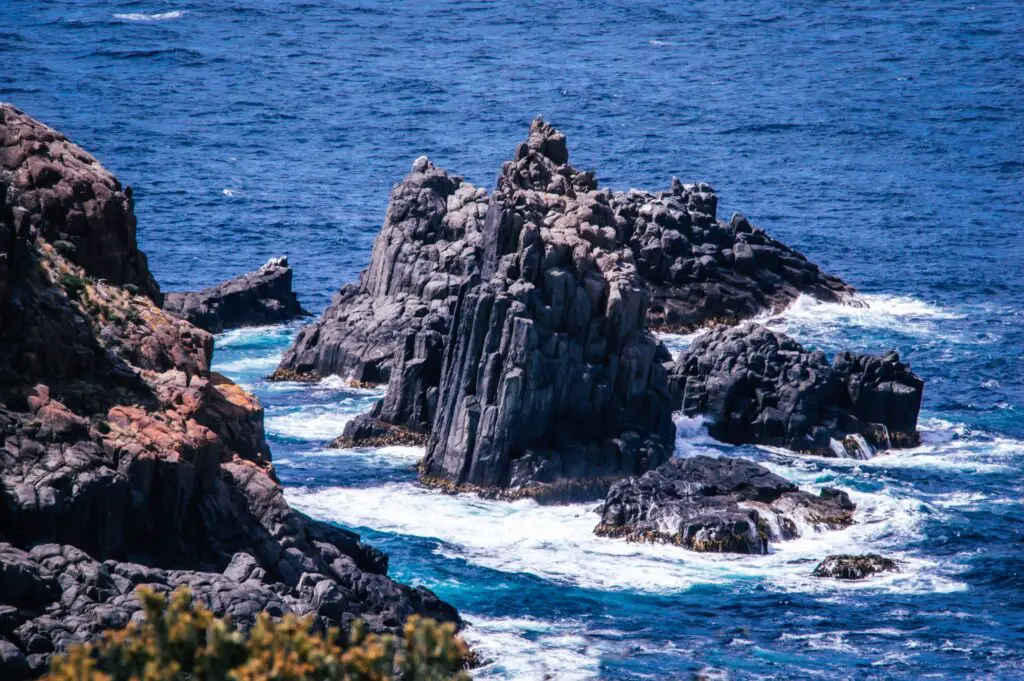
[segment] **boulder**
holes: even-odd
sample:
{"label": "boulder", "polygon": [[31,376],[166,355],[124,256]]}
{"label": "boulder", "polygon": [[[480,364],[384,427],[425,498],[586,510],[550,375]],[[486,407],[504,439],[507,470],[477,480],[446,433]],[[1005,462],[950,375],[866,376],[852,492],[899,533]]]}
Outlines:
{"label": "boulder", "polygon": [[280,323],[309,314],[302,308],[292,288],[292,271],[286,256],[271,259],[257,270],[240,276],[212,287],[195,292],[171,292],[164,295],[164,310],[196,326],[212,333],[219,333],[227,329],[239,327]]}
{"label": "boulder", "polygon": [[[262,407],[250,393],[209,369],[213,343],[211,334],[165,312],[142,292],[148,269],[123,286],[112,284],[114,260],[71,259],[75,252],[49,240],[47,222],[20,204],[0,215],[0,230],[26,235],[26,242],[7,252],[6,299],[0,302],[0,568],[0,679],[42,674],[50,655],[74,642],[92,639],[107,627],[123,627],[140,609],[132,589],[142,583],[165,591],[187,584],[219,614],[229,614],[236,622],[251,623],[258,612],[313,614],[319,627],[348,627],[355,618],[364,619],[373,631],[398,633],[410,613],[459,622],[457,611],[425,589],[405,586],[387,578],[388,558],[349,531],[313,520],[287,506],[264,435]],[[73,147],[44,126],[0,107],[0,140],[20,139],[24,131]],[[60,181],[76,186],[75,168],[87,179],[109,177],[105,170],[79,159],[80,165],[64,164]],[[140,253],[123,251],[120,263],[145,263]],[[15,214],[37,227],[25,233],[14,226]],[[318,592],[308,586],[313,573],[326,583]],[[128,223],[95,223],[95,229],[120,229]],[[90,232],[96,243],[104,243],[102,232]]]}
{"label": "boulder", "polygon": [[662,542],[676,544],[695,551],[763,554],[768,552],[770,543],[794,538],[811,529],[838,529],[852,524],[855,507],[845,492],[825,487],[818,496],[800,490],[792,483],[749,460],[723,457],[699,456],[673,459],[639,477],[631,477],[612,485],[600,510],[601,520],[594,532],[600,536],[619,537],[632,541]]}
{"label": "boulder", "polygon": [[752,443],[782,447],[817,455],[866,458],[876,449],[915,446],[919,441],[916,426],[923,393],[923,383],[893,350],[882,357],[841,352],[831,365],[822,351],[809,351],[789,337],[758,324],[747,323],[737,327],[718,327],[698,337],[670,370],[675,407],[691,416],[702,414],[708,419],[708,432],[718,440],[735,444]]}
{"label": "boulder", "polygon": [[815,567],[813,575],[817,577],[845,580],[862,580],[872,575],[887,572],[899,572],[899,566],[897,561],[875,554],[865,554],[863,555],[830,555]]}

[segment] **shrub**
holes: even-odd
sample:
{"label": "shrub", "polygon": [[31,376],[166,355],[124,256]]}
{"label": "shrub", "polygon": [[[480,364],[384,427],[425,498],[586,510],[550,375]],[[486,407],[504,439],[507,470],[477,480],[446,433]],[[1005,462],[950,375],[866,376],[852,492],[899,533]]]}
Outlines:
{"label": "shrub", "polygon": [[139,290],[137,286],[131,283],[126,283],[123,287],[127,292],[133,296],[139,295]]}
{"label": "shrub", "polygon": [[56,251],[64,257],[69,259],[73,259],[77,250],[76,246],[71,242],[64,240],[58,240],[53,244]]}
{"label": "shrub", "polygon": [[347,644],[332,643],[340,638],[334,628],[324,637],[311,632],[311,619],[288,615],[276,622],[264,613],[260,615],[248,636],[234,629],[228,620],[216,618],[207,608],[195,603],[188,589],[179,589],[169,598],[142,587],[138,592],[144,606],[145,620],[119,631],[108,631],[98,643],[72,646],[64,655],[54,657],[47,681],[176,681],[188,679],[194,681],[392,681],[398,679],[413,681],[468,681],[469,676],[461,670],[468,653],[465,644],[455,635],[454,626],[411,615],[404,628],[404,639],[367,633],[362,622],[355,622]]}
{"label": "shrub", "polygon": [[60,275],[59,283],[69,298],[73,300],[79,300],[82,294],[86,289],[87,282],[84,278],[68,272],[66,272]]}

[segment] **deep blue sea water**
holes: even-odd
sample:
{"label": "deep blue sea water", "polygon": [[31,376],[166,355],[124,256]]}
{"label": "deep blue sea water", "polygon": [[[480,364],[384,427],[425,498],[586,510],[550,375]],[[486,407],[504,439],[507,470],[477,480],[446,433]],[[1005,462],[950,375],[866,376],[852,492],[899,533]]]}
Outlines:
{"label": "deep blue sea water", "polygon": [[[350,526],[389,553],[396,577],[427,585],[459,607],[470,624],[466,634],[492,662],[476,674],[497,679],[773,678],[884,679],[1024,679],[1024,112],[1024,10],[1019,2],[623,2],[465,2],[367,3],[277,0],[0,0],[0,96],[68,134],[135,189],[140,240],[166,290],[210,285],[287,252],[304,305],[316,312],[365,265],[392,186],[420,153],[487,189],[533,117],[541,113],[568,133],[573,161],[613,187],[667,188],[671,176],[710,182],[719,190],[723,216],[736,209],[864,292],[869,311],[803,301],[769,322],[815,348],[900,351],[927,382],[921,447],[860,462],[800,457],[781,451],[716,444],[695,421],[680,421],[678,453],[741,453],[812,489],[828,484],[847,488],[859,505],[856,527],[779,545],[770,556],[710,556],[593,537],[591,504],[556,508],[436,494],[414,484],[416,449],[324,450],[324,444],[377,395],[330,379],[314,387],[264,382],[297,326],[236,330],[218,338],[217,367],[252,388],[264,403],[275,459],[292,501],[312,514]],[[858,585],[819,582],[808,575],[820,557],[839,552],[876,551],[906,560],[904,572]]]}

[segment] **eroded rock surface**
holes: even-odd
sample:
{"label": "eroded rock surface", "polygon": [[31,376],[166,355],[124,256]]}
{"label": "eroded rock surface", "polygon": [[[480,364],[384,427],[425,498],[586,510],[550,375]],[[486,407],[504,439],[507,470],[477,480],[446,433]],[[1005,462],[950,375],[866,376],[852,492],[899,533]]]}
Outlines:
{"label": "eroded rock surface", "polygon": [[360,382],[387,383],[392,370],[392,357],[408,335],[422,331],[438,345],[448,329],[449,321],[461,285],[476,275],[481,241],[480,231],[487,204],[487,193],[436,167],[425,157],[418,158],[408,176],[393,187],[384,224],[374,244],[371,263],[357,284],[343,286],[323,315],[314,323],[301,331],[274,374],[275,379],[316,378],[334,374]]}
{"label": "eroded rock surface", "polygon": [[87,269],[94,276],[119,285],[132,285],[141,293],[159,302],[160,289],[149,271],[146,256],[138,247],[131,188],[126,188],[91,155],[56,131],[33,119],[9,104],[0,103],[0,304],[6,299],[18,268],[25,263],[27,252],[35,239],[41,238],[55,245],[67,259]]}
{"label": "eroded rock surface", "polygon": [[[468,296],[478,284],[490,284],[502,258],[516,250],[524,226],[516,222],[528,214],[561,213],[559,230],[595,252],[606,251],[635,270],[648,294],[644,315],[650,328],[670,331],[687,330],[716,322],[732,323],[769,310],[782,309],[803,293],[826,300],[855,302],[853,289],[736,215],[730,223],[717,220],[717,197],[707,184],[684,185],[674,179],[668,192],[599,192],[594,174],[571,167],[565,135],[538,119],[532,126],[528,140],[517,146],[515,159],[505,164],[492,198],[431,165],[425,157],[417,159],[409,176],[394,188],[384,226],[375,243],[372,262],[357,284],[344,286],[323,316],[300,334],[273,376],[279,379],[315,378],[334,373],[361,382],[388,383],[387,401],[376,410],[375,420],[424,434],[433,426],[441,379],[442,350],[461,288]],[[523,278],[529,280],[539,270],[548,271],[551,257],[563,257],[568,241],[560,236],[559,247],[538,261],[541,245],[524,243]],[[484,212],[499,222],[484,230]],[[522,200],[515,218],[507,205]]]}
{"label": "eroded rock surface", "polygon": [[649,294],[632,261],[631,251],[616,239],[610,192],[597,190],[592,176],[569,167],[563,137],[538,120],[527,142],[519,146],[515,160],[505,164],[484,222],[482,276],[486,281],[461,295],[446,345],[437,411],[422,468],[424,480],[460,487],[504,490],[546,498],[578,485],[594,492],[594,483],[649,470],[670,457],[674,433],[666,371],[671,355],[644,325]]}
{"label": "eroded rock surface", "polygon": [[824,578],[831,578],[843,580],[862,580],[872,575],[887,572],[899,572],[899,566],[897,561],[875,554],[851,555],[831,555],[825,558],[813,571],[814,576]]}
{"label": "eroded rock surface", "polygon": [[[74,252],[50,240],[46,218],[35,217],[8,186],[0,230],[24,240],[7,254],[5,296],[0,302],[0,562],[0,679],[41,672],[49,655],[72,641],[89,639],[105,626],[118,626],[138,610],[130,589],[140,582],[166,588],[188,583],[219,612],[248,621],[261,609],[315,614],[320,625],[347,626],[353,617],[364,618],[373,629],[396,631],[411,612],[457,621],[457,612],[430,592],[397,584],[387,577],[387,558],[354,534],[311,519],[289,507],[274,474],[264,434],[262,408],[251,394],[209,369],[212,335],[164,312],[141,291],[150,273],[135,272],[135,288],[114,285],[115,263],[145,263],[139,252],[120,252],[118,258],[72,259]],[[9,140],[29,129],[42,140],[64,140],[47,128],[4,107],[0,138]],[[76,171],[87,181],[110,176],[92,161],[60,166],[61,181],[77,187]],[[123,229],[128,222],[93,223],[88,243],[106,243],[103,229]]]}
{"label": "eroded rock surface", "polygon": [[164,310],[212,333],[219,333],[227,329],[249,326],[280,323],[309,314],[302,308],[292,288],[293,273],[286,256],[270,260],[258,269],[209,288],[193,292],[171,292],[164,295]]}
{"label": "eroded rock surface", "polygon": [[852,524],[855,507],[845,492],[825,487],[818,496],[800,490],[792,483],[749,460],[721,457],[696,456],[673,459],[644,475],[623,480],[612,486],[601,509],[601,520],[595,531],[598,535],[624,538],[628,540],[673,543],[695,551],[748,553],[757,554],[767,553],[770,543],[794,538],[811,529],[838,529]]}
{"label": "eroded rock surface", "polygon": [[714,438],[734,444],[751,443],[778,446],[820,455],[865,458],[876,448],[915,446],[919,440],[916,428],[924,384],[893,350],[881,357],[841,352],[831,366],[822,351],[807,351],[793,339],[753,322],[736,327],[720,327],[698,337],[670,371],[677,404],[688,415],[704,414],[708,419],[708,431]]}

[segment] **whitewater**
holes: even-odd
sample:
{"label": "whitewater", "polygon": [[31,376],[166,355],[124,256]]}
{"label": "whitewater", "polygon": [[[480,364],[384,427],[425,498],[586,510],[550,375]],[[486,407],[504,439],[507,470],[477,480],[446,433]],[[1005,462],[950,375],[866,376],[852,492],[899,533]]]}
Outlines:
{"label": "whitewater", "polygon": [[[290,503],[311,515],[362,531],[389,552],[399,577],[437,590],[459,607],[468,623],[466,637],[488,662],[475,676],[484,679],[601,678],[608,672],[602,660],[619,655],[668,660],[688,653],[670,638],[657,635],[642,614],[625,622],[607,621],[608,603],[563,614],[560,609],[532,614],[527,598],[552,589],[577,591],[598,602],[644,597],[672,609],[703,600],[701,594],[757,591],[848,608],[867,597],[880,600],[969,592],[963,573],[971,568],[962,557],[929,551],[936,541],[934,526],[954,523],[957,512],[988,502],[1015,513],[1021,501],[985,485],[990,476],[1010,475],[1024,464],[1024,442],[947,419],[927,408],[921,418],[922,445],[862,460],[805,456],[775,448],[725,445],[708,437],[701,420],[677,416],[676,455],[747,456],[814,493],[829,485],[848,490],[858,507],[852,528],[820,533],[805,527],[801,538],[776,544],[768,556],[699,554],[671,546],[630,543],[594,536],[596,503],[544,507],[528,499],[511,503],[428,490],[415,481],[414,466],[425,452],[419,447],[331,449],[325,445],[342,431],[346,422],[383,395],[383,390],[353,389],[337,375],[312,384],[265,382],[297,328],[296,324],[236,330],[217,336],[215,369],[254,390],[266,408],[266,427]],[[866,295],[867,309],[823,303],[802,296],[788,311],[755,320],[790,334],[807,346],[831,351],[839,347],[876,352],[906,343],[939,345],[938,353],[978,340],[960,337],[952,324],[964,314],[904,296]],[[792,630],[781,623],[774,642],[748,640],[739,634],[727,644],[743,655],[789,656],[810,671],[817,651],[841,651],[860,657],[864,641],[885,640],[910,653],[887,653],[874,662],[886,666],[904,664],[904,655],[953,646],[952,640],[935,641],[898,628],[865,625],[863,629]],[[810,571],[824,556],[839,553],[880,553],[902,561],[901,571],[854,584],[814,578]],[[518,589],[524,602],[515,614],[502,616],[500,608],[473,606],[481,600],[467,594]],[[697,334],[662,337],[674,353],[686,348]],[[944,617],[972,619],[975,615],[952,612]],[[716,673],[715,664],[702,664],[703,673]],[[454,565],[472,568],[462,575]]]}

